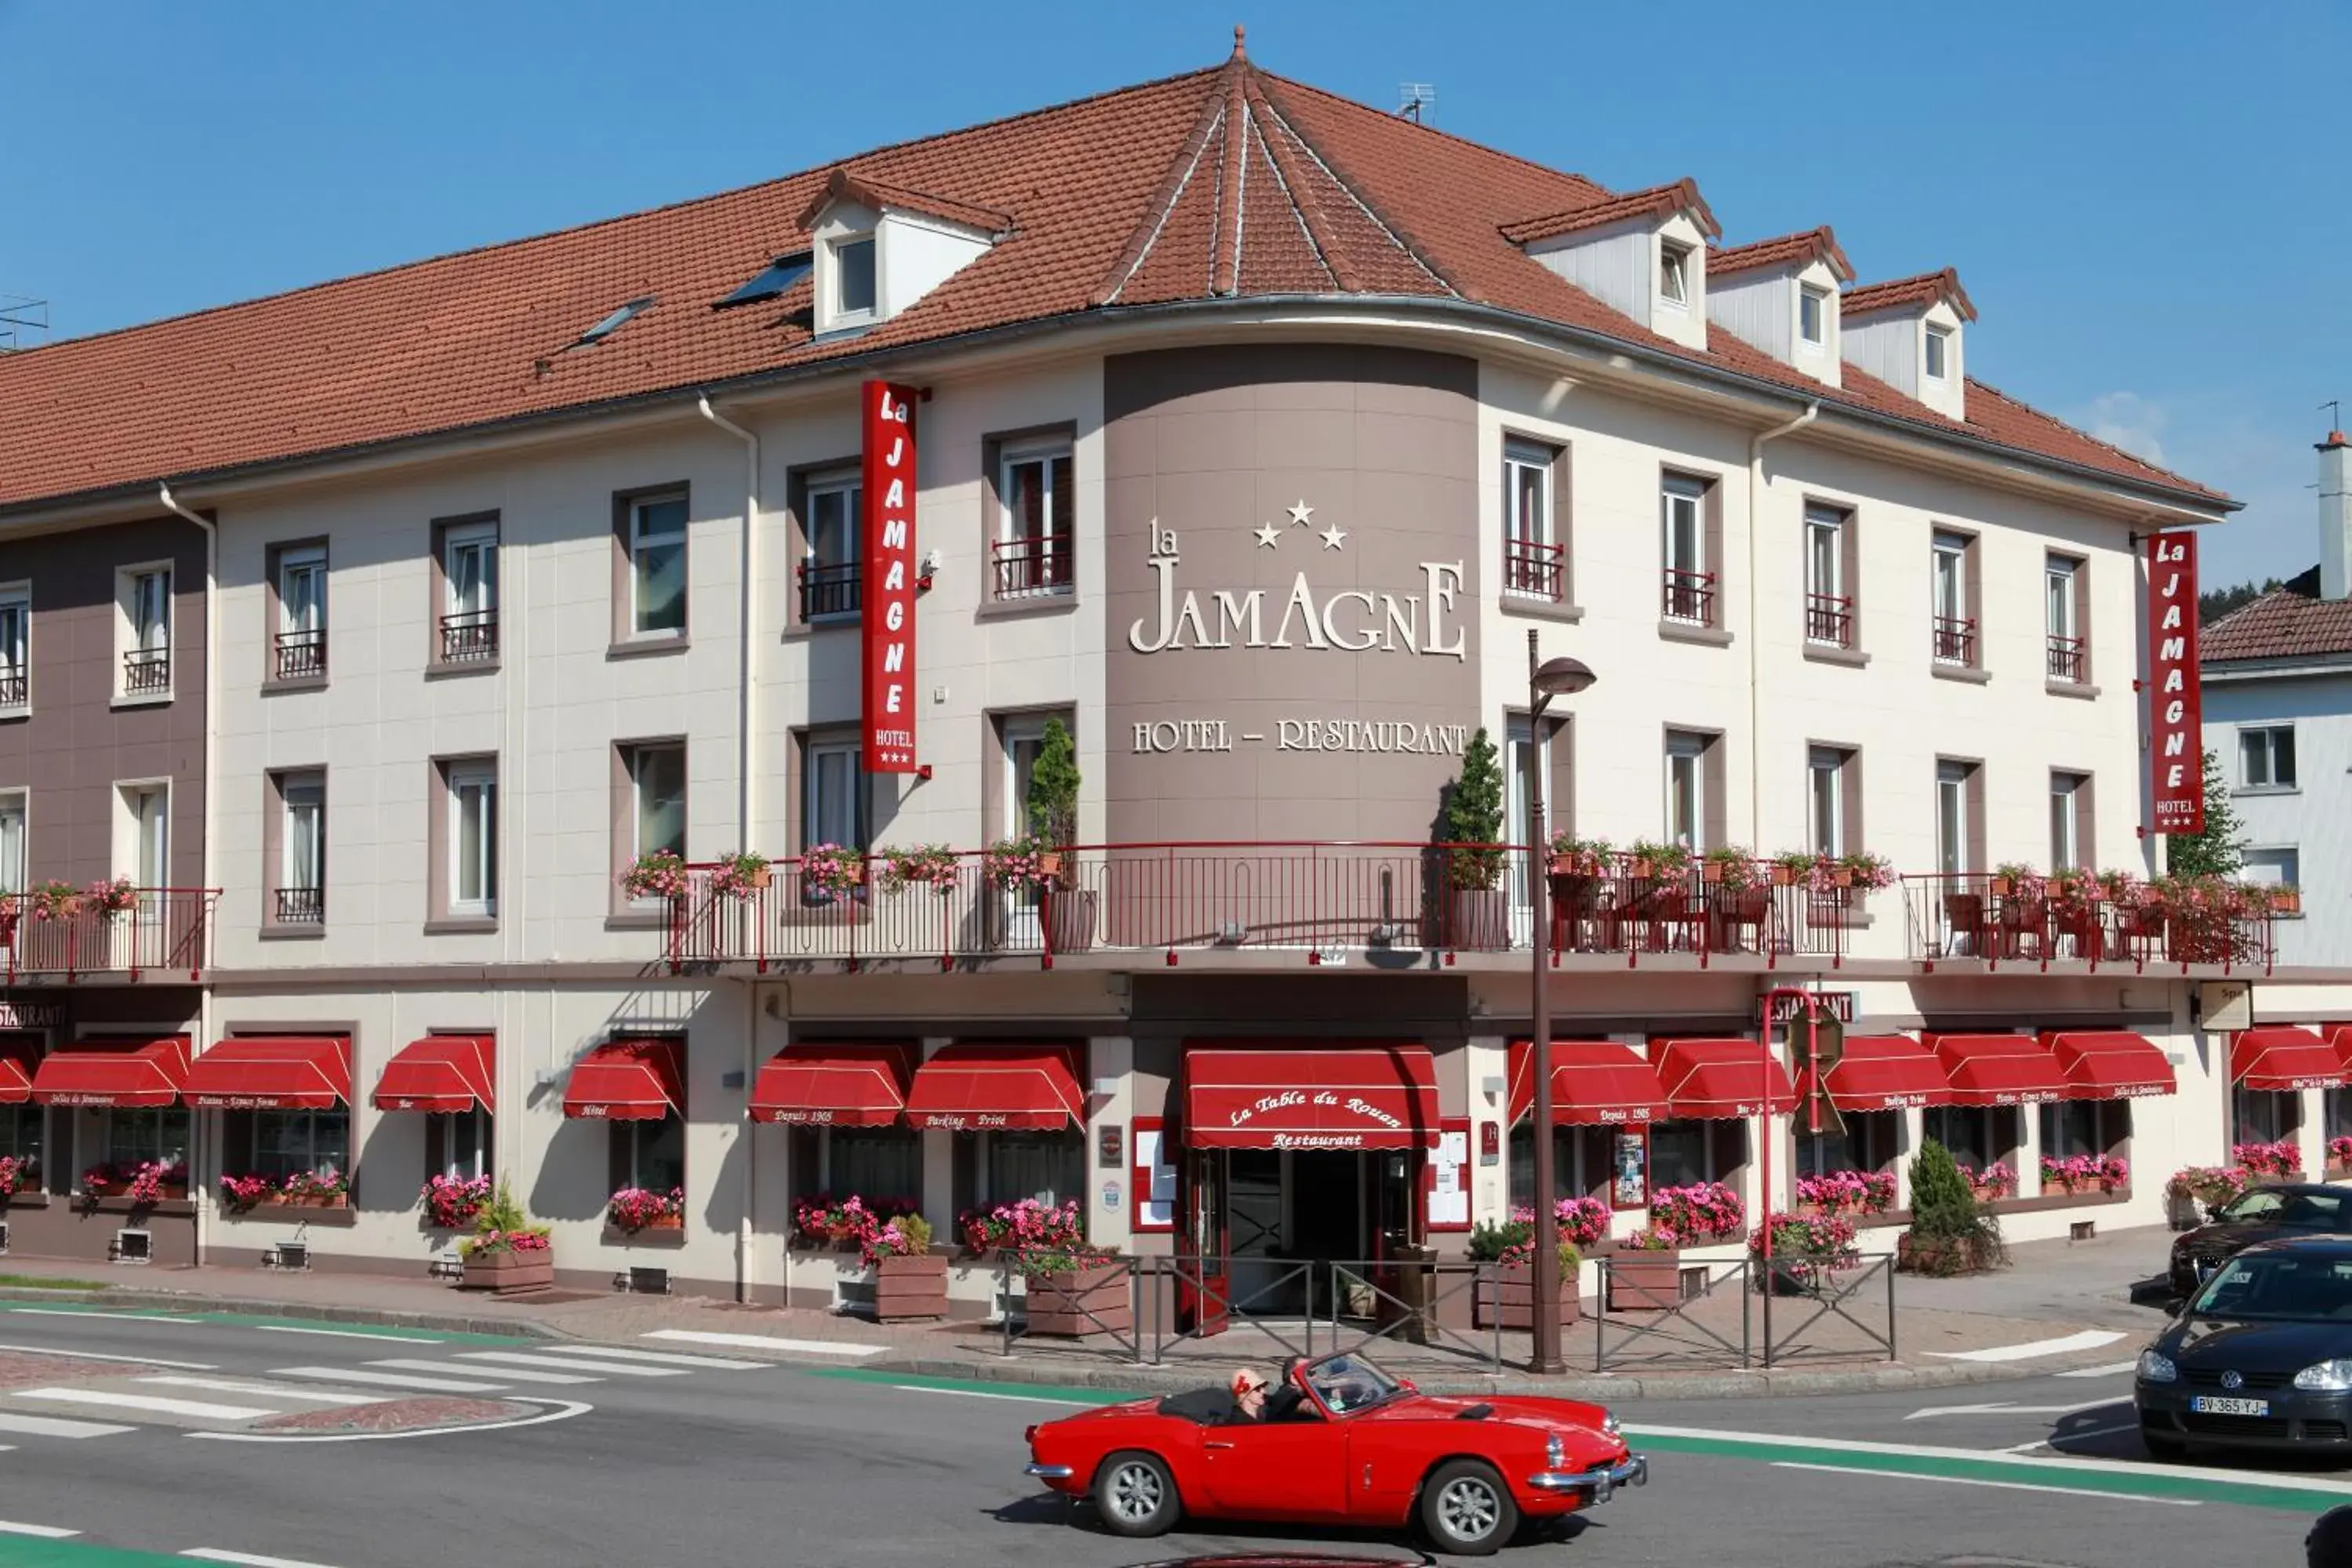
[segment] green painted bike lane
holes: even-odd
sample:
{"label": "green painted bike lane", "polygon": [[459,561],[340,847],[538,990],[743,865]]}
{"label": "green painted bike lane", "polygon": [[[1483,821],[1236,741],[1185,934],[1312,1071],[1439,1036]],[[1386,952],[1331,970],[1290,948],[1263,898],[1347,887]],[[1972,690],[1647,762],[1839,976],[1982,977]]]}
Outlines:
{"label": "green painted bike lane", "polygon": [[532,1335],[505,1335],[391,1324],[362,1323],[327,1319],[200,1310],[181,1310],[167,1307],[129,1308],[88,1303],[43,1301],[38,1303],[0,1302],[0,1317],[18,1315],[32,1317],[86,1316],[101,1321],[194,1322],[228,1326],[306,1331],[340,1336],[379,1338],[398,1342],[428,1338],[438,1342],[495,1346],[545,1343]]}
{"label": "green painted bike lane", "polygon": [[[1653,1456],[1680,1454],[1786,1466],[2019,1489],[2104,1494],[2121,1498],[2244,1506],[2315,1515],[2352,1502],[2352,1482],[2297,1475],[2275,1476],[2162,1464],[2004,1455],[1931,1447],[1633,1425],[1626,1426],[1627,1438]],[[1141,1392],[899,1374],[879,1369],[808,1368],[805,1375],[909,1390],[975,1394],[1086,1407],[1141,1396]],[[1663,1470],[1658,1480],[1670,1484],[1671,1470]]]}
{"label": "green painted bike lane", "polygon": [[186,1568],[191,1559],[168,1553],[149,1552],[75,1541],[38,1539],[20,1536],[0,1536],[0,1568],[152,1568],[165,1563]]}

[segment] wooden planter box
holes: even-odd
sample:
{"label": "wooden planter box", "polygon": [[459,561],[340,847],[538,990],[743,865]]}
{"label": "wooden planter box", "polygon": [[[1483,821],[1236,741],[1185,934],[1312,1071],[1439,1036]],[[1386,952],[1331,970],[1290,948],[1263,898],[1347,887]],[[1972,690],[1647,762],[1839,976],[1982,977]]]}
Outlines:
{"label": "wooden planter box", "polygon": [[512,1251],[478,1255],[465,1261],[457,1289],[487,1290],[499,1295],[526,1293],[551,1288],[555,1277],[551,1250],[524,1253]]}
{"label": "wooden planter box", "polygon": [[[1480,1279],[1475,1287],[1473,1326],[1480,1331],[1498,1327],[1506,1330],[1532,1331],[1534,1318],[1533,1302],[1534,1285],[1531,1267],[1516,1266],[1502,1268],[1493,1276]],[[1581,1316],[1575,1269],[1562,1272],[1557,1307],[1560,1324],[1576,1323]]]}
{"label": "wooden planter box", "polygon": [[348,1194],[335,1194],[324,1195],[287,1195],[286,1202],[289,1206],[314,1208],[341,1209],[348,1206]]}
{"label": "wooden planter box", "polygon": [[1954,1240],[1916,1238],[1908,1230],[1897,1238],[1896,1267],[1901,1271],[1940,1277],[1983,1271],[1993,1266],[1993,1260],[1975,1238]]}
{"label": "wooden planter box", "polygon": [[877,1321],[891,1321],[943,1318],[947,1312],[949,1258],[943,1252],[880,1258],[875,1262],[874,1296]]}
{"label": "wooden planter box", "polygon": [[1607,1266],[1607,1309],[1612,1311],[1662,1310],[1678,1306],[1683,1299],[1680,1258],[1678,1250],[1621,1250],[1612,1254]]}
{"label": "wooden planter box", "polygon": [[1129,1269],[1122,1264],[1086,1266],[1075,1272],[1047,1274],[1029,1273],[1024,1276],[1028,1333],[1077,1338],[1105,1332],[1129,1333],[1133,1329],[1133,1295]]}

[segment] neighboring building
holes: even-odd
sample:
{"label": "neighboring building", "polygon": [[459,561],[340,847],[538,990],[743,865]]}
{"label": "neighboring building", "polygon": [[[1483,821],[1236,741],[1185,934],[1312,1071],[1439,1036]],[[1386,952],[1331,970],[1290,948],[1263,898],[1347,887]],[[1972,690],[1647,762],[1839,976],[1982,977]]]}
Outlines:
{"label": "neighboring building", "polygon": [[[499,1172],[554,1230],[562,1277],[593,1286],[648,1262],[698,1288],[824,1303],[855,1291],[855,1258],[787,1247],[795,1201],[824,1190],[916,1198],[944,1234],[963,1210],[1030,1194],[1079,1202],[1096,1242],[1161,1256],[1208,1240],[1251,1259],[1367,1258],[1423,1237],[1449,1249],[1529,1184],[1531,889],[1524,859],[1459,898],[1432,826],[1476,730],[1503,745],[1515,841],[1539,779],[1553,825],[1589,837],[1890,857],[1906,879],[1869,896],[1646,877],[1622,857],[1566,895],[1552,932],[1564,1184],[1605,1194],[1631,1162],[1617,1231],[1643,1224],[1647,1187],[1719,1178],[1762,1200],[1754,1085],[1791,1064],[1756,1039],[1763,994],[1790,984],[1826,993],[1885,1068],[1815,1162],[1898,1168],[1927,1132],[2021,1173],[2011,1236],[2158,1219],[2160,1182],[2094,1197],[2040,1192],[2037,1154],[2115,1152],[2151,1173],[2222,1157],[2232,1049],[2195,1023],[2199,987],[2261,968],[2261,922],[2231,963],[2000,917],[1999,864],[2142,866],[2137,531],[2222,521],[2234,501],[2099,443],[1963,374],[1973,306],[1950,270],[1864,288],[1827,228],[1730,248],[1691,182],[1621,195],[1261,72],[1237,52],[1224,66],[886,150],[740,192],[1,359],[0,582],[23,584],[36,719],[106,643],[43,628],[89,596],[55,552],[114,574],[175,546],[183,597],[217,527],[217,582],[175,624],[216,623],[220,655],[174,697],[214,739],[199,826],[217,910],[188,1006],[141,978],[136,1018],[186,1046],[201,1247],[215,1260],[254,1261],[301,1220],[317,1266],[417,1269],[451,1242],[418,1221],[426,1173]],[[916,774],[863,771],[863,379],[917,387]],[[146,872],[127,837],[50,837],[163,764],[110,752],[79,722],[60,764],[0,740],[29,877]],[[978,852],[1021,829],[1027,776],[1052,718],[1074,731],[1084,783],[1064,890],[1000,889]],[[72,1119],[42,1086],[61,1052],[121,1034],[131,1005],[20,958],[10,996],[57,1009],[25,1042],[16,1146]],[[349,1209],[231,1211],[219,1177],[350,1168]],[[2317,1148],[2317,1095],[2247,1058],[2266,1127]],[[1600,676],[1529,728],[1528,637]],[[613,1191],[679,1187],[685,1225],[626,1237],[604,1223]],[[2352,1018],[2329,973],[2280,974],[2266,1020]],[[629,900],[620,876],[662,848],[697,863],[680,899]],[[888,850],[954,848],[958,880],[898,886]],[[715,889],[710,863],[748,848],[778,863],[739,900]],[[821,844],[875,851],[861,882],[828,883],[800,859]],[[53,1153],[38,1187],[67,1210],[80,1172]],[[987,1272],[958,1268],[959,1310],[989,1310]],[[1776,1118],[1777,1205],[1799,1151]],[[107,1221],[42,1247],[100,1249]]]}

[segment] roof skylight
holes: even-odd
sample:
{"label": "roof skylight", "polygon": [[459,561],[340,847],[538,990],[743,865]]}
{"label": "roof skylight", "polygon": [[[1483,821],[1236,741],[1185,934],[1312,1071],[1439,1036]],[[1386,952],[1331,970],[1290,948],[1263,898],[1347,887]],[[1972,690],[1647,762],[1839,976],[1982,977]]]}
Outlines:
{"label": "roof skylight", "polygon": [[575,348],[592,346],[602,342],[639,313],[655,303],[654,297],[646,296],[634,300],[611,312],[584,331],[571,346]]}
{"label": "roof skylight", "polygon": [[724,308],[779,298],[813,270],[813,252],[804,250],[775,258],[764,269],[715,304],[714,308]]}

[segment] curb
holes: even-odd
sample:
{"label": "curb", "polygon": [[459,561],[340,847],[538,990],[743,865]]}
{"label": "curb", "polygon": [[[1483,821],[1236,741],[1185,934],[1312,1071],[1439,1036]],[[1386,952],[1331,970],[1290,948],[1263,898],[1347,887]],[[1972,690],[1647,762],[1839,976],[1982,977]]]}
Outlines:
{"label": "curb", "polygon": [[387,1328],[403,1328],[521,1338],[555,1338],[547,1326],[534,1320],[481,1319],[459,1315],[199,1295],[161,1289],[110,1287],[96,1291],[75,1291],[16,1287],[0,1288],[0,1301],[58,1302],[88,1306],[230,1313]]}

